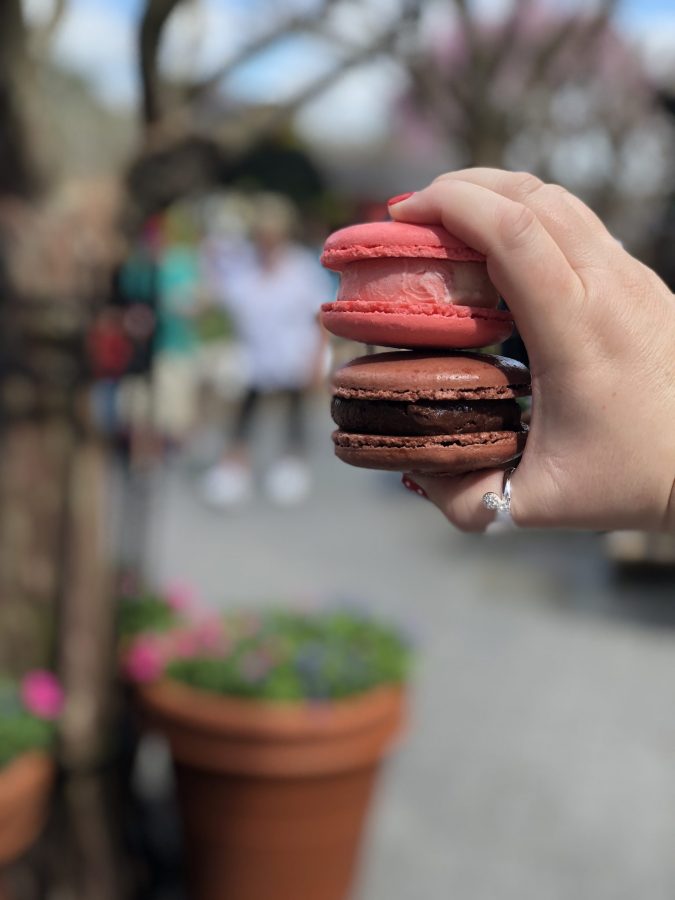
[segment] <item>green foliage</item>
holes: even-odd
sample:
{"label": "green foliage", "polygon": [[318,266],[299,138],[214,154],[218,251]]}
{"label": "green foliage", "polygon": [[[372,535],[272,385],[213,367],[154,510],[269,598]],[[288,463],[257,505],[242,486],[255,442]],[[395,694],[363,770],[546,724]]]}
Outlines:
{"label": "green foliage", "polygon": [[138,596],[123,598],[120,602],[118,614],[118,625],[119,633],[122,638],[130,638],[146,632],[163,632],[168,630],[176,624],[178,617],[172,608],[159,596],[149,593]]}
{"label": "green foliage", "polygon": [[23,707],[17,686],[12,682],[0,679],[0,769],[22,754],[34,750],[48,750],[53,743],[55,732],[54,723],[34,716]]}
{"label": "green foliage", "polygon": [[25,712],[13,718],[0,720],[0,768],[25,752],[36,750],[47,750],[51,747],[54,737],[54,726],[52,722],[39,719]]}
{"label": "green foliage", "polygon": [[305,699],[336,699],[362,693],[381,684],[399,684],[407,678],[411,662],[411,651],[407,641],[395,628],[356,612],[342,609],[311,614],[283,611],[268,611],[256,615],[249,613],[230,614],[225,620],[225,630],[231,641],[228,652],[215,657],[204,656],[175,660],[168,665],[167,676],[196,688],[214,693],[277,701],[295,701]]}

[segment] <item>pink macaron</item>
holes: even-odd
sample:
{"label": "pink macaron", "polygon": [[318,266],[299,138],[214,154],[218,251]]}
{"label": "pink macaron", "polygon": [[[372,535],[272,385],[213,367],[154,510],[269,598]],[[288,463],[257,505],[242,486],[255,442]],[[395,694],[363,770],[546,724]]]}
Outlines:
{"label": "pink macaron", "polygon": [[499,295],[489,280],[484,256],[442,228],[390,221],[354,225],[333,233],[326,241],[321,259],[323,265],[340,273],[340,286],[336,300],[322,305],[321,319],[327,330],[339,336],[369,344],[391,347],[465,349],[483,347],[503,341],[512,333],[513,321],[510,312],[498,309]]}

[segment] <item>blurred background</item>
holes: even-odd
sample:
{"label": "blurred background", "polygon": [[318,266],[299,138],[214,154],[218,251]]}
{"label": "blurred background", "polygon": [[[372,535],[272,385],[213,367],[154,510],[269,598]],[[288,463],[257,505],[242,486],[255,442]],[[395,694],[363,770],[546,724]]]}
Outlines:
{"label": "blurred background", "polygon": [[[48,826],[38,846],[8,869],[7,888],[16,899],[185,898],[179,828],[165,746],[150,739],[134,757],[121,751],[123,702],[115,680],[116,598],[125,577],[153,585],[187,582],[215,608],[273,603],[309,606],[344,597],[415,630],[419,653],[409,734],[393,761],[374,813],[356,894],[361,900],[455,897],[465,900],[670,899],[675,895],[675,546],[671,536],[501,532],[478,538],[453,532],[430,506],[402,489],[398,477],[352,469],[333,460],[326,373],[362,349],[318,334],[314,314],[336,287],[317,259],[327,233],[348,223],[386,218],[386,197],[419,188],[444,170],[473,164],[525,169],[570,188],[592,206],[624,245],[675,287],[675,9],[669,0],[5,0],[0,6],[0,677],[14,680],[35,669],[56,671],[66,697],[57,746],[59,773]],[[514,339],[504,352],[522,358],[525,349]]]}

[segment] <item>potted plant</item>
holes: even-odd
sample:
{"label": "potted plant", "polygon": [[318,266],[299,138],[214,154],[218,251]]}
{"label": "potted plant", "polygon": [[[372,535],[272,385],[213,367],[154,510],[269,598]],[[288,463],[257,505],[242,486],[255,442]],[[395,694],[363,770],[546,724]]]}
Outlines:
{"label": "potted plant", "polygon": [[61,688],[51,672],[32,671],[20,683],[7,679],[0,679],[0,894],[2,894],[2,871],[14,860],[26,851],[38,836],[45,819],[54,769],[50,752],[55,736],[55,721],[60,713],[63,701]]}
{"label": "potted plant", "polygon": [[[168,737],[175,767],[191,884],[191,897],[200,900],[346,900],[352,882],[360,840],[378,769],[401,729],[405,713],[405,687],[411,655],[407,640],[390,626],[346,607],[312,613],[283,610],[241,611],[219,616],[189,615],[173,595],[172,609],[146,596],[134,612],[126,611],[122,656],[123,669],[137,684],[138,701],[145,721]],[[142,621],[154,623],[151,630],[128,627]]]}

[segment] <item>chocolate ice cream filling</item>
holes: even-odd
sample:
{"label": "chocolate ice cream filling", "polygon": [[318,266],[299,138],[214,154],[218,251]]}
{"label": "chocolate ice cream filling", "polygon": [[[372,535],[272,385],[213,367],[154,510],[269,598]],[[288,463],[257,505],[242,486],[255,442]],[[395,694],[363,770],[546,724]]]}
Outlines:
{"label": "chocolate ice cream filling", "polygon": [[331,411],[333,420],[343,431],[360,434],[399,436],[411,436],[465,434],[483,432],[520,430],[521,416],[520,408],[516,400],[434,401],[403,402],[353,399],[333,397]]}

